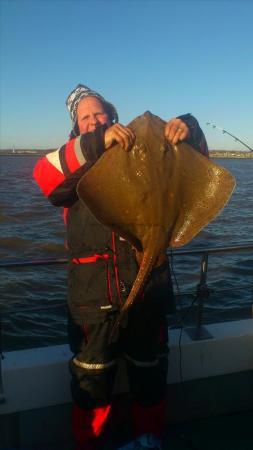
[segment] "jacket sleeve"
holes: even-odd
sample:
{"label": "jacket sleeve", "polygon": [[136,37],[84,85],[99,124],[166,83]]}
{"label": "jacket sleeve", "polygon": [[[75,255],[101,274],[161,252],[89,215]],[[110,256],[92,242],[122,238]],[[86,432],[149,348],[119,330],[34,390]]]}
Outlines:
{"label": "jacket sleeve", "polygon": [[178,117],[179,118],[188,126],[190,131],[190,135],[186,142],[192,146],[199,152],[203,154],[204,156],[208,156],[209,154],[207,142],[204,134],[200,127],[198,122],[195,117],[190,114],[186,114]]}
{"label": "jacket sleeve", "polygon": [[33,176],[43,192],[54,206],[60,206],[69,207],[75,203],[78,199],[76,191],[76,187],[78,182],[84,173],[94,164],[104,151],[104,127],[99,127],[95,132],[82,135],[70,140],[59,149],[41,158],[37,163],[34,169]]}

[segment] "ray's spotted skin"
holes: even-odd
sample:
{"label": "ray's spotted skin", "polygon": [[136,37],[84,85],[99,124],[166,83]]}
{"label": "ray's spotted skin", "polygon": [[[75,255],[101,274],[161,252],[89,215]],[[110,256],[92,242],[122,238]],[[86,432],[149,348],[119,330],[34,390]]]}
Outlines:
{"label": "ray's spotted skin", "polygon": [[123,307],[115,328],[121,323],[126,312],[141,292],[149,274],[153,267],[160,264],[166,257],[166,247],[181,247],[193,239],[205,225],[215,218],[227,202],[235,186],[235,180],[227,170],[210,161],[184,142],[179,142],[175,146],[165,138],[165,131],[166,123],[158,117],[146,112],[131,122],[128,127],[134,134],[136,138],[131,151],[126,152],[118,144],[106,151],[95,164],[81,179],[78,184],[77,190],[79,198],[86,204],[92,213],[100,222],[113,230],[128,241],[134,246],[139,267],[139,271],[127,300]]}

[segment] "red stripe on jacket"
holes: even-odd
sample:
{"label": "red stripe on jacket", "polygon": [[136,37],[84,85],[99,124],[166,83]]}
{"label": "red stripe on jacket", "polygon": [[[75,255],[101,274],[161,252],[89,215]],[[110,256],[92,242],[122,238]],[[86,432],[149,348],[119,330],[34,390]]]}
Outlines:
{"label": "red stripe on jacket", "polygon": [[36,181],[47,198],[53,190],[60,184],[65,180],[64,174],[60,172],[57,168],[52,165],[46,157],[42,157],[37,163],[33,171],[33,175]]}

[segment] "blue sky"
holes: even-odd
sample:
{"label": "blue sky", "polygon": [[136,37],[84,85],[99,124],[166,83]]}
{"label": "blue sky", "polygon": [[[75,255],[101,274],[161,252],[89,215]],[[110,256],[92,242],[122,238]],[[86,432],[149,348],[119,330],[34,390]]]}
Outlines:
{"label": "blue sky", "polygon": [[80,82],[98,91],[118,108],[121,123],[126,124],[147,109],[165,119],[189,112],[197,118],[207,138],[210,148],[244,149],[228,136],[206,125],[207,121],[213,122],[234,134],[253,147],[253,92],[252,88],[253,72],[253,1],[190,1],[115,0],[89,1],[35,0],[29,1],[1,0],[1,61],[2,73],[0,82],[1,148],[52,148],[60,146],[67,140],[70,129],[70,121],[65,104],[65,100],[70,91]]}

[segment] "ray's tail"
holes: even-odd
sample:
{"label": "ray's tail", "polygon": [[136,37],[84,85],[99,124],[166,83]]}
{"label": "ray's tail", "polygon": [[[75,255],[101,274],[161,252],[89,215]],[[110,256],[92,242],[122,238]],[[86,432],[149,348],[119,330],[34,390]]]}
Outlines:
{"label": "ray's tail", "polygon": [[153,227],[151,231],[150,236],[147,243],[147,250],[143,254],[143,259],[142,259],[138,273],[128,297],[126,301],[121,310],[121,311],[114,324],[111,332],[110,341],[114,341],[118,333],[119,328],[123,323],[129,309],[134,302],[136,298],[141,292],[147,280],[148,276],[154,265],[161,250],[161,243],[159,243],[160,229],[157,227]]}

